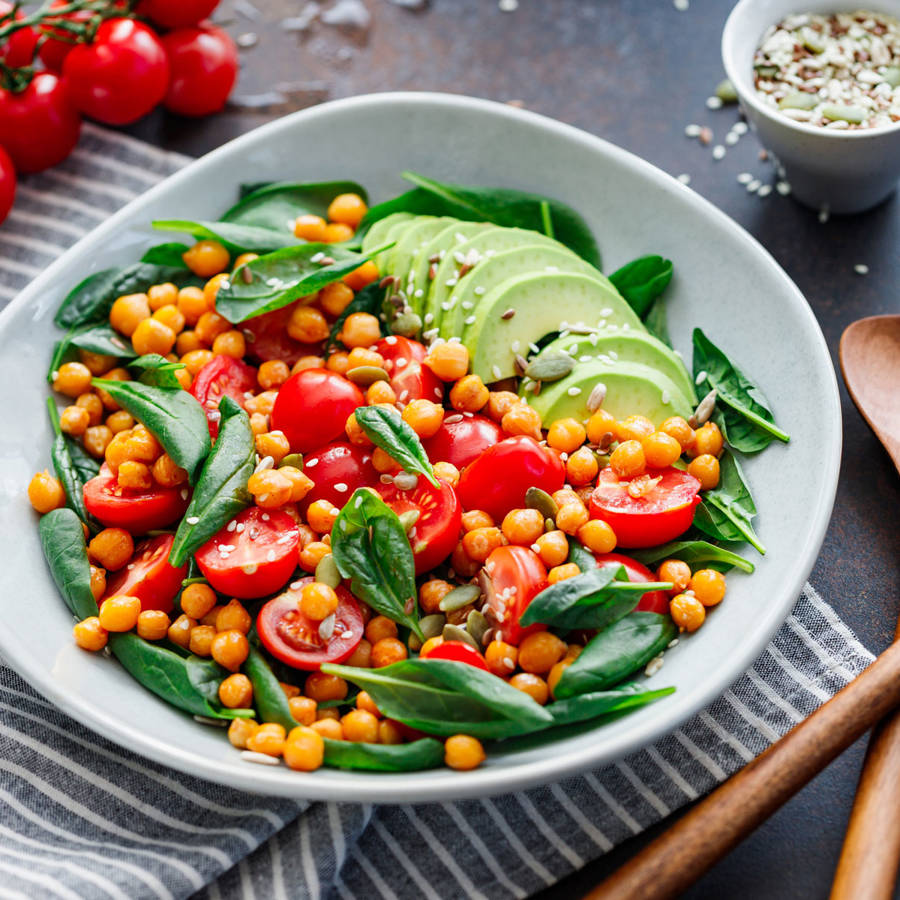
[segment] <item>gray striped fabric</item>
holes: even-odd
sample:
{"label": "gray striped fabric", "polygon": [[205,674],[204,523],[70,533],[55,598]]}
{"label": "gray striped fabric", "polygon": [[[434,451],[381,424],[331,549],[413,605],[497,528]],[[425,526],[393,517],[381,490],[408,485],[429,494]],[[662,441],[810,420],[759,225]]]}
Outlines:
{"label": "gray striped fabric", "polygon": [[[135,898],[387,898],[524,897],[545,887],[714,787],[768,746],[865,668],[874,658],[809,585],[787,621],[755,664],[716,703],[655,745],[598,771],[517,795],[459,803],[382,807],[317,803],[308,805],[238,792],[174,772],[124,750],[80,726],[35,693],[11,670],[0,665],[0,897]],[[75,155],[55,170],[23,179],[15,211],[0,229],[0,306],[6,302],[68,245],[118,207],[187,160],[90,125]]]}

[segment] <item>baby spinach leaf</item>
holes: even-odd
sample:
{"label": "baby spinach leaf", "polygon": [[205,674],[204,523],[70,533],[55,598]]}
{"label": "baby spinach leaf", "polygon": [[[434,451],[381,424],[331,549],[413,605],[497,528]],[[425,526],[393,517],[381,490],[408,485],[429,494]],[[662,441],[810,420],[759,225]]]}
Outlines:
{"label": "baby spinach leaf", "polygon": [[581,574],[549,586],[535,596],[520,618],[520,623],[525,626],[540,622],[562,630],[605,628],[630,613],[647,591],[672,589],[671,583],[641,583],[628,581],[624,566],[607,566],[591,568]]}
{"label": "baby spinach leaf", "polygon": [[790,441],[789,435],[775,425],[773,414],[760,388],[735,366],[723,352],[705,336],[701,329],[695,328],[693,334],[693,369],[695,380],[701,393],[715,389],[717,393],[717,422],[727,441],[734,448],[745,453],[753,453],[763,449],[775,438],[784,442]]}
{"label": "baby spinach leaf", "polygon": [[601,631],[591,640],[571,665],[565,669],[555,689],[554,696],[559,700],[591,692],[602,691],[617,684],[641,669],[654,657],[664,650],[677,635],[677,629],[669,616],[648,612],[636,612],[628,615]]}
{"label": "baby spinach leaf", "polygon": [[260,721],[280,724],[288,731],[299,724],[291,715],[288,699],[277,678],[257,645],[258,639],[252,631],[250,638],[250,648],[248,656],[241,668],[252,683],[254,702]]}
{"label": "baby spinach leaf", "polygon": [[87,513],[83,493],[84,484],[99,473],[100,463],[89,455],[81,444],[60,430],[59,417],[53,398],[47,398],[47,405],[55,435],[51,450],[51,460],[58,479],[62,483],[67,499],[67,506],[75,512],[81,520],[93,530],[97,531],[97,522]]}
{"label": "baby spinach leaf", "polygon": [[89,324],[79,328],[70,330],[62,340],[56,342],[52,359],[48,370],[47,381],[52,384],[54,375],[65,361],[75,357],[74,348],[79,348],[93,352],[122,359],[128,359],[136,356],[131,344],[107,324]]}
{"label": "baby spinach leaf", "polygon": [[[368,285],[359,292],[338,317],[332,326],[325,350],[331,350],[339,344],[338,337],[343,327],[345,321],[351,314],[359,312],[366,312],[379,318],[383,307],[387,289],[382,287],[376,282]],[[383,333],[386,326],[382,323]]]}
{"label": "baby spinach leaf", "polygon": [[715,568],[725,572],[734,567],[751,574],[755,568],[752,562],[731,551],[702,540],[681,540],[642,550],[630,551],[631,555],[640,562],[649,567],[653,567],[670,558],[682,560],[694,569],[702,567]]}
{"label": "baby spinach leaf", "polygon": [[423,641],[416,613],[416,589],[413,556],[408,537],[398,517],[389,506],[367,489],[357,489],[336,518],[332,530],[332,553],[342,577],[351,579],[351,591],[379,613],[410,629]]}
{"label": "baby spinach leaf", "polygon": [[671,280],[673,272],[672,262],[657,255],[648,255],[636,259],[617,270],[609,276],[610,280],[640,318],[644,318],[651,308],[656,298],[661,295]]}
{"label": "baby spinach leaf", "polygon": [[378,248],[367,254],[358,254],[339,244],[306,243],[269,253],[241,266],[220,288],[216,300],[217,311],[231,322],[235,323],[285,306],[299,298],[313,294],[321,288],[344,277],[391,244]]}
{"label": "baby spinach leaf", "polygon": [[141,383],[162,388],[177,389],[182,388],[175,374],[178,370],[185,368],[184,363],[171,362],[159,354],[152,353],[143,355],[127,363],[128,368],[138,373],[138,379]]}
{"label": "baby spinach leaf", "polygon": [[189,506],[177,530],[168,561],[174,566],[180,566],[200,547],[249,504],[251,498],[247,488],[248,479],[253,473],[255,465],[254,439],[247,414],[234,400],[226,395],[222,399],[219,409],[221,413],[220,428],[216,443],[203,465]]}
{"label": "baby spinach leaf", "polygon": [[142,423],[157,439],[176,464],[186,470],[192,483],[196,478],[199,468],[210,452],[211,446],[207,417],[201,405],[191,394],[181,389],[158,387],[133,381],[128,382],[100,379],[93,379],[92,384],[106,390],[116,402]]}
{"label": "baby spinach leaf", "polygon": [[407,472],[425,476],[434,487],[439,487],[439,483],[434,475],[433,468],[418,436],[396,411],[377,406],[357,407],[355,415],[357,422],[371,442],[386,452]]}
{"label": "baby spinach leaf", "polygon": [[578,565],[582,573],[587,572],[597,567],[597,562],[592,552],[582,545],[575,537],[568,536],[569,550],[568,562],[573,562]]}
{"label": "baby spinach leaf", "polygon": [[748,542],[761,553],[765,555],[765,549],[753,529],[751,522],[757,511],[749,489],[737,460],[732,453],[726,450],[720,458],[720,480],[717,487],[702,494],[703,499],[696,509],[693,525],[705,534],[715,539],[733,542]]}
{"label": "baby spinach leaf", "polygon": [[632,683],[607,691],[596,691],[558,700],[544,707],[553,717],[555,726],[565,725],[592,719],[598,716],[637,708],[675,692],[674,686],[644,692],[637,684]]}
{"label": "baby spinach leaf", "polygon": [[186,244],[179,242],[164,242],[148,249],[141,258],[141,262],[168,266],[176,268],[187,268],[183,259],[183,255],[190,248]]}
{"label": "baby spinach leaf", "polygon": [[667,320],[667,312],[665,300],[662,296],[658,296],[652,303],[647,312],[643,321],[645,326],[651,335],[655,337],[671,348],[672,344],[668,329]]}
{"label": "baby spinach leaf", "polygon": [[327,218],[328,206],[336,196],[346,193],[356,193],[366,200],[367,196],[363,187],[353,181],[334,181],[317,183],[301,183],[279,182],[261,185],[241,196],[240,200],[221,217],[221,221],[279,230],[287,230],[292,234],[295,220],[299,215],[312,214]]}
{"label": "baby spinach leaf", "polygon": [[402,661],[379,669],[363,669],[323,663],[322,671],[342,677],[367,691],[383,714],[431,734],[443,736],[464,733],[481,738],[497,738],[530,731],[552,724],[552,717],[529,696],[511,687],[504,681],[489,673],[461,663],[444,660],[414,659]]}
{"label": "baby spinach leaf", "polygon": [[216,240],[223,244],[232,255],[246,252],[267,253],[277,249],[298,245],[298,240],[291,231],[284,229],[277,230],[257,226],[205,220],[201,221],[172,219],[170,220],[153,220],[152,227],[158,230],[183,232],[202,240]]}
{"label": "baby spinach leaf", "polygon": [[178,268],[166,265],[136,263],[126,267],[106,269],[89,276],[81,282],[67,295],[56,314],[54,321],[62,329],[107,321],[113,303],[119,296],[145,292],[153,285],[168,282],[174,283],[178,287],[203,285],[204,281],[182,266]]}
{"label": "baby spinach leaf", "polygon": [[97,614],[97,605],[91,589],[90,567],[82,522],[73,510],[64,507],[47,513],[40,519],[39,531],[42,548],[54,581],[67,606],[76,618],[81,620]]}

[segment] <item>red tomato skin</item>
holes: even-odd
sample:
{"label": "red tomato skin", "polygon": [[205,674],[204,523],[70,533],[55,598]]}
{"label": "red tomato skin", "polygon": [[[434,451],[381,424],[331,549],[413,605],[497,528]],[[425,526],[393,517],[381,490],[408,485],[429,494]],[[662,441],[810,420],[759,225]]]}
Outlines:
{"label": "red tomato skin", "polygon": [[656,546],[675,539],[691,526],[695,508],[699,502],[700,481],[686,472],[671,467],[648,471],[649,476],[662,476],[659,499],[630,498],[624,490],[611,496],[608,485],[627,484],[627,480],[620,480],[609,468],[601,470],[597,487],[591,497],[589,507],[591,517],[606,521],[616,534],[618,547],[634,549]]}
{"label": "red tomato skin", "polygon": [[[45,67],[52,72],[61,73],[65,58],[76,44],[57,38],[68,33],[63,29],[46,23],[41,26],[41,33],[46,38],[38,50],[38,54]],[[93,13],[87,9],[69,13],[58,18],[73,23],[86,23],[92,18]],[[68,6],[68,0],[55,0],[51,5],[51,10],[57,8]]]}
{"label": "red tomato skin", "polygon": [[16,188],[16,177],[13,163],[8,153],[0,145],[0,225],[6,219],[14,203]]}
{"label": "red tomato skin", "polygon": [[236,81],[239,66],[237,46],[226,32],[205,22],[199,26],[177,29],[161,38],[169,61],[170,80],[163,104],[169,111],[179,115],[197,117],[213,114],[223,109]]}
{"label": "red tomato skin", "polygon": [[457,491],[465,510],[484,509],[498,522],[512,509],[524,507],[526,490],[531,487],[538,487],[550,494],[562,488],[565,481],[565,467],[557,452],[540,444],[529,436],[515,436],[503,440],[486,450],[462,471]]}
{"label": "red tomato skin", "polygon": [[318,670],[323,662],[341,663],[351,655],[362,638],[364,631],[363,617],[356,599],[341,585],[336,590],[339,600],[335,623],[335,635],[325,647],[307,649],[292,644],[284,622],[285,616],[289,616],[315,639],[318,626],[308,620],[299,610],[300,591],[304,585],[313,581],[312,576],[299,579],[297,590],[290,589],[263,605],[257,617],[257,632],[263,645],[270,654],[291,667],[308,671]]}
{"label": "red tomato skin", "polygon": [[[517,645],[529,634],[547,629],[547,625],[536,623],[523,628],[518,621],[533,598],[548,586],[546,568],[538,555],[528,548],[515,545],[509,545],[496,548],[487,559],[485,566],[495,592],[489,600],[498,633],[503,641]],[[511,588],[516,588],[512,604],[504,601],[503,596]]]}
{"label": "red tomato skin", "polygon": [[52,72],[38,72],[23,92],[15,93],[0,89],[0,143],[8,153],[18,173],[25,174],[38,172],[57,164],[68,156],[77,143],[81,127],[81,118],[72,100],[68,87]]}
{"label": "red tomato skin", "polygon": [[[617,564],[625,567],[629,582],[654,582],[658,580],[650,570],[638,561],[626,555],[616,553],[598,554],[594,553],[598,568],[608,564]],[[648,611],[667,615],[669,611],[669,599],[666,591],[650,591],[644,594],[636,607],[634,611]]]}
{"label": "red tomato skin", "polygon": [[[314,481],[314,486],[301,502],[299,508],[304,514],[311,503],[322,498],[340,508],[344,505],[355,490],[360,487],[377,485],[379,481],[379,474],[371,463],[371,450],[344,442],[333,442],[304,457],[304,473]],[[339,490],[334,486],[338,484],[346,485],[346,490]]]}
{"label": "red tomato skin", "polygon": [[218,410],[222,397],[226,395],[230,397],[242,406],[245,400],[244,394],[257,386],[257,373],[255,369],[242,361],[226,356],[216,356],[202,367],[195,377],[189,392],[201,403],[207,416],[210,434],[213,439],[217,437],[221,415]]}
{"label": "red tomato skin", "polygon": [[[299,551],[299,534],[296,522],[285,512],[278,510],[263,510],[251,505],[232,520],[243,527],[241,532],[224,527],[195,553],[195,559],[205,578],[216,591],[240,599],[256,599],[274,593],[287,583],[297,568]],[[237,547],[224,559],[218,548],[223,545]],[[290,536],[282,544],[277,541],[286,535]],[[275,553],[274,559],[266,558],[269,553]],[[252,571],[245,571],[245,567],[252,567]]]}
{"label": "red tomato skin", "polygon": [[[11,68],[17,68],[29,66],[33,61],[38,35],[33,28],[23,28],[13,33],[9,38],[0,48],[0,61]],[[0,17],[4,17],[13,9],[13,5],[5,0],[0,0]],[[16,20],[23,18],[24,14],[19,10],[15,16]],[[8,19],[1,24],[8,24]]]}
{"label": "red tomato skin", "polygon": [[280,389],[271,414],[272,430],[282,430],[289,441],[292,451],[306,453],[334,440],[343,435],[347,418],[357,408],[365,403],[364,395],[356,385],[336,373],[320,368],[304,370],[290,377]]}
{"label": "red tomato skin", "polygon": [[142,610],[161,610],[169,614],[174,607],[174,598],[179,592],[188,570],[188,564],[178,567],[173,566],[167,561],[174,542],[174,535],[166,534],[145,540],[136,545],[131,562],[120,570],[110,575],[100,605],[108,598],[120,594],[125,594],[138,597],[141,601]]}
{"label": "red tomato skin", "polygon": [[190,502],[190,494],[185,487],[167,488],[155,487],[147,492],[118,489],[116,478],[106,464],[101,467],[100,474],[85,483],[83,493],[87,511],[106,527],[120,527],[135,535],[140,535],[152,530],[166,527],[181,518]]}
{"label": "red tomato skin", "polygon": [[75,105],[86,115],[106,124],[117,125],[130,124],[147,114],[163,100],[168,86],[169,66],[165,51],[158,37],[149,27],[132,19],[114,18],[105,20],[98,28],[93,43],[77,45],[66,57],[63,66],[64,77],[70,88]]}
{"label": "red tomato skin", "polygon": [[286,329],[294,308],[303,301],[297,302],[265,314],[248,319],[240,323],[241,329],[250,333],[247,344],[247,355],[260,362],[276,359],[281,360],[292,366],[303,356],[320,356],[321,344],[308,344],[297,341],[289,336]]}
{"label": "red tomato skin", "polygon": [[427,353],[426,348],[420,343],[398,335],[394,335],[381,339],[375,346],[376,351],[385,358],[385,369],[391,377],[390,384],[396,395],[399,403],[405,405],[415,399],[427,399],[433,402],[441,403],[443,399],[443,384],[428,367],[421,365]]}
{"label": "red tomato skin", "polygon": [[180,28],[196,24],[211,14],[219,4],[219,0],[141,0],[136,10],[139,14],[166,28]]}
{"label": "red tomato skin", "polygon": [[412,530],[411,543],[414,557],[415,573],[420,575],[433,569],[451,554],[459,539],[462,510],[455,491],[448,483],[438,479],[440,487],[435,489],[424,477],[419,477],[417,485],[412,491],[401,491],[393,484],[383,484],[380,480],[374,485],[384,500],[398,515],[409,510],[416,510],[421,514]]}
{"label": "red tomato skin", "polygon": [[434,436],[422,442],[431,463],[442,461],[450,463],[461,471],[482,453],[502,440],[503,432],[499,425],[486,416],[476,415],[463,415],[459,421],[449,423],[445,421]]}
{"label": "red tomato skin", "polygon": [[469,644],[462,641],[450,640],[442,643],[434,647],[426,653],[420,654],[420,659],[439,659],[453,661],[467,664],[485,671],[490,671],[483,656]]}

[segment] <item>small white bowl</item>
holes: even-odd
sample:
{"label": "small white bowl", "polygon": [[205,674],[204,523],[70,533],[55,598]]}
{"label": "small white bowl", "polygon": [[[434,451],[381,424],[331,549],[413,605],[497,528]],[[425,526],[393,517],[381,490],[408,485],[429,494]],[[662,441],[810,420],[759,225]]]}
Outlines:
{"label": "small white bowl", "polygon": [[900,123],[881,128],[843,131],[827,129],[794,121],[767,104],[758,94],[753,83],[753,56],[766,28],[791,14],[807,12],[825,14],[852,11],[859,7],[900,18],[900,0],[872,0],[868,2],[824,0],[740,0],[731,12],[723,31],[722,52],[725,71],[735,88],[751,126],[757,131],[763,144],[775,154],[785,169],[794,196],[805,205],[832,213],[845,214],[862,212],[885,200],[896,187],[900,176]]}

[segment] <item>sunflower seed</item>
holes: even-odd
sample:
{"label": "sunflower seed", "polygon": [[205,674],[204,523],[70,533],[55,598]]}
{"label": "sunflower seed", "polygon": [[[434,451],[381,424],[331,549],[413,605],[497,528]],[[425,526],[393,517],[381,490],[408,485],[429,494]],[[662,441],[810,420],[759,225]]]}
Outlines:
{"label": "sunflower seed", "polygon": [[398,517],[402,526],[407,533],[411,530],[418,520],[420,516],[420,510],[407,510],[399,515]]}
{"label": "sunflower seed", "polygon": [[714,388],[702,399],[689,423],[693,429],[707,422],[714,411],[717,393]]}
{"label": "sunflower seed", "polygon": [[341,583],[341,576],[334,558],[333,554],[326,554],[318,563],[315,570],[315,580],[325,584],[335,590]]}
{"label": "sunflower seed", "polygon": [[587,407],[590,412],[595,412],[600,409],[605,399],[607,391],[606,385],[599,381],[592,389],[587,401]]}

